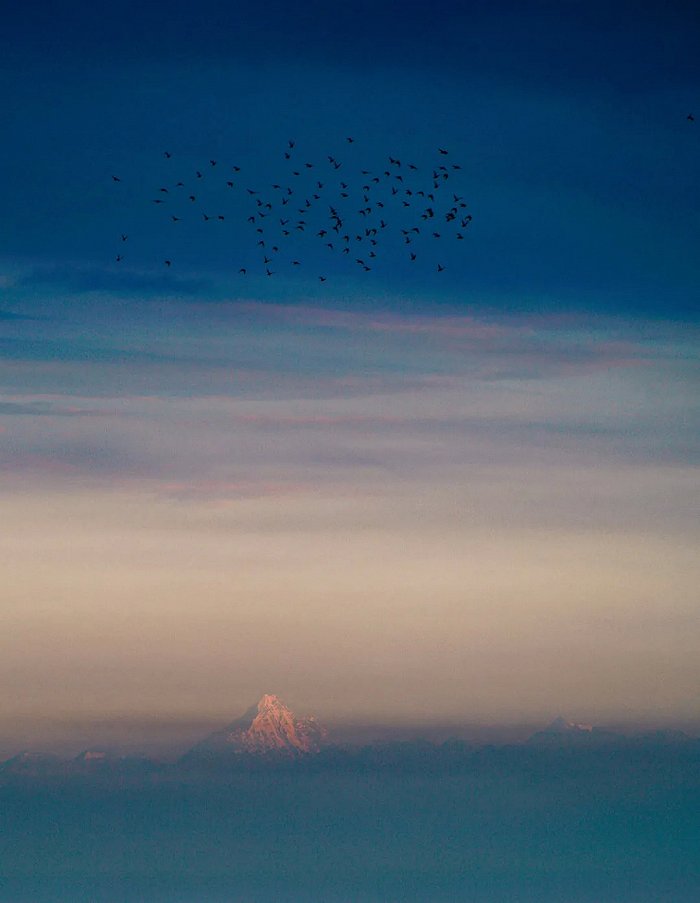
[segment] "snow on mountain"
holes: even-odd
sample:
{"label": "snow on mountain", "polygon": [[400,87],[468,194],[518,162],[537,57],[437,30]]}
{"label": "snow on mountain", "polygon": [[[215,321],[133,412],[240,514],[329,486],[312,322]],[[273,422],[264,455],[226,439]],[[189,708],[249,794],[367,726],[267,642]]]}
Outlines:
{"label": "snow on mountain", "polygon": [[593,731],[592,725],[571,722],[560,716],[552,721],[544,730],[545,733],[556,734],[562,734],[583,732],[590,733]]}
{"label": "snow on mountain", "polygon": [[528,738],[528,744],[544,746],[567,746],[573,744],[582,744],[595,745],[613,742],[621,742],[624,738],[612,732],[589,724],[578,723],[569,721],[560,715],[543,729],[536,732]]}
{"label": "snow on mountain", "polygon": [[296,718],[289,708],[275,695],[266,694],[239,718],[224,728],[212,734],[190,751],[194,754],[219,754],[223,753],[252,754],[282,753],[292,755],[298,755],[318,752],[326,737],[326,730],[313,718]]}

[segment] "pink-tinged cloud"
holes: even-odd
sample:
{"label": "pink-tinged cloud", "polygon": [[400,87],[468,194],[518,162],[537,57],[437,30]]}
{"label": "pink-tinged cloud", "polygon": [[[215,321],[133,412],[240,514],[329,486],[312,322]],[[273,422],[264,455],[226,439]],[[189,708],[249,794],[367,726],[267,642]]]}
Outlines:
{"label": "pink-tinged cloud", "polygon": [[327,328],[444,336],[452,338],[492,338],[508,334],[511,330],[501,325],[485,322],[472,317],[440,317],[421,315],[405,315],[393,313],[373,314],[360,311],[347,311],[302,305],[298,306],[277,304],[273,305],[247,302],[236,306],[241,310],[292,325],[309,326],[319,326]]}
{"label": "pink-tinged cloud", "polygon": [[647,345],[631,341],[599,340],[600,333],[593,324],[569,315],[504,316],[498,323],[471,316],[448,316],[417,314],[380,313],[331,309],[307,305],[265,305],[254,302],[243,302],[238,308],[266,320],[272,320],[288,326],[325,328],[397,336],[415,336],[444,342],[456,350],[504,356],[497,366],[498,370],[509,369],[509,363],[517,358],[527,370],[535,365],[551,367],[563,375],[574,371],[584,372],[600,368],[629,366],[658,356],[658,349],[653,351]]}
{"label": "pink-tinged cloud", "polygon": [[157,493],[184,501],[192,500],[227,501],[238,499],[252,499],[268,497],[286,497],[302,495],[317,491],[315,486],[298,482],[273,482],[253,480],[232,481],[212,479],[194,479],[158,483],[156,489]]}
{"label": "pink-tinged cloud", "polygon": [[232,420],[253,425],[270,426],[286,425],[296,427],[358,426],[376,426],[401,425],[413,422],[414,418],[400,417],[388,415],[305,415],[307,416],[256,414],[232,414]]}

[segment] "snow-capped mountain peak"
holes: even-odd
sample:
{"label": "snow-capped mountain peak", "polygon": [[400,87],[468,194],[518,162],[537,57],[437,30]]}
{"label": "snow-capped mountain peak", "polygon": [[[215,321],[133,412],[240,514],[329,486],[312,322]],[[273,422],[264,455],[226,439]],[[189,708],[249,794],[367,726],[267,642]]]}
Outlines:
{"label": "snow-capped mountain peak", "polygon": [[261,754],[271,753],[302,754],[318,752],[327,732],[312,718],[297,718],[278,696],[271,694],[264,694],[257,704],[253,705],[239,718],[223,729],[212,734],[196,747],[194,752],[215,753],[238,753]]}

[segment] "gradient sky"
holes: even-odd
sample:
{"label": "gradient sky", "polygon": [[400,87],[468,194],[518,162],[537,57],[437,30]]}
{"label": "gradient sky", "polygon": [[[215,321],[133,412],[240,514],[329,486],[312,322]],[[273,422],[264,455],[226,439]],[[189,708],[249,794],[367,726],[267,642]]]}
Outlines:
{"label": "gradient sky", "polygon": [[[700,23],[690,4],[478,3],[229,4],[204,1],[97,6],[32,4],[5,11],[0,46],[0,99],[5,128],[0,150],[0,486],[4,528],[0,540],[0,723],[87,716],[234,717],[263,692],[278,693],[297,710],[351,720],[538,720],[562,713],[584,720],[685,720],[698,718],[700,619],[698,612],[698,301],[700,285]],[[449,148],[474,222],[441,278],[396,259],[368,274],[328,267],[329,282],[319,285],[320,250],[303,273],[239,277],[251,254],[246,231],[233,216],[217,234],[193,226],[172,239],[148,205],[154,187],[208,165],[241,166],[250,187],[274,182],[289,137],[310,160],[348,152],[344,136],[355,135],[355,158],[372,164],[394,154],[429,166],[438,145]]]}

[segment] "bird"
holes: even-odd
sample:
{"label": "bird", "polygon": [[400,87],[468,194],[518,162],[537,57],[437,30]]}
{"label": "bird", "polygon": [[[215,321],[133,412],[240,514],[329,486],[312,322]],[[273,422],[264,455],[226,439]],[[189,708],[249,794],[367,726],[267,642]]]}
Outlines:
{"label": "bird", "polygon": [[246,268],[240,268],[239,270],[239,274],[246,275],[247,271]]}
{"label": "bird", "polygon": [[121,237],[121,241],[123,242],[127,241],[128,237],[128,235],[122,233],[120,237]]}
{"label": "bird", "polygon": [[117,255],[115,259],[117,261],[115,262],[120,262],[123,260],[123,256],[121,255]]}
{"label": "bird", "polygon": [[172,263],[172,261],[168,259],[166,259],[165,261],[164,259],[164,263],[167,267],[171,267]]}
{"label": "bird", "polygon": [[318,277],[321,283],[325,282],[327,277],[323,276],[320,276]]}
{"label": "bird", "polygon": [[689,113],[686,118],[687,118],[688,121],[694,121],[694,115],[691,113]]}
{"label": "bird", "polygon": [[115,175],[112,175],[112,180],[115,182],[121,182],[121,178]]}
{"label": "bird", "polygon": [[169,159],[173,156],[172,155],[170,152],[166,151],[164,151],[163,156],[168,159]]}
{"label": "bird", "polygon": [[448,153],[448,151],[447,150],[442,148],[438,148],[440,154],[443,155],[447,155]]}
{"label": "bird", "polygon": [[445,267],[438,263],[437,268],[437,272],[443,272],[445,268]]}

